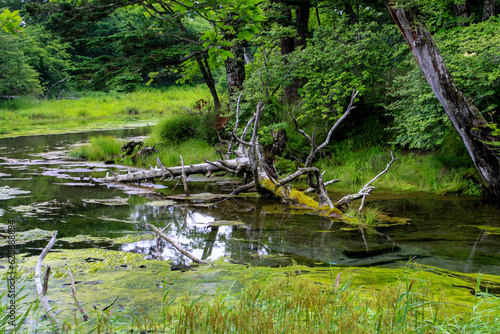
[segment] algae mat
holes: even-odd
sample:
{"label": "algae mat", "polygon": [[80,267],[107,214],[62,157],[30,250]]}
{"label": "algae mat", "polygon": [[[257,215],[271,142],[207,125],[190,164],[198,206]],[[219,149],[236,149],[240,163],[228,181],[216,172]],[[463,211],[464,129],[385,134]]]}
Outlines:
{"label": "algae mat", "polygon": [[[426,291],[426,297],[429,301],[449,303],[454,313],[467,312],[477,301],[474,294],[477,283],[477,275],[456,273],[435,268],[412,265],[399,268],[352,268],[320,267],[314,268],[296,265],[282,268],[252,267],[230,263],[228,258],[215,261],[213,266],[191,266],[182,271],[172,271],[168,262],[155,260],[146,260],[143,255],[118,251],[97,249],[57,250],[48,254],[44,261],[44,266],[49,265],[51,269],[48,298],[53,301],[52,305],[66,317],[70,318],[74,311],[74,302],[70,295],[71,289],[67,270],[71,269],[75,280],[78,298],[89,311],[93,305],[100,309],[108,304],[117,295],[116,309],[125,313],[160,315],[163,303],[171,301],[179,296],[200,297],[210,299],[217,291],[238,292],[242,286],[252,280],[267,280],[277,276],[301,276],[316,284],[333,286],[337,275],[342,284],[348,283],[358,293],[367,298],[373,297],[374,292],[410,284]],[[38,257],[18,257],[19,273],[21,277],[20,284],[26,287],[27,301],[34,300],[36,296],[33,280],[34,267]],[[500,292],[500,277],[492,275],[481,275],[481,291],[487,289],[491,292]],[[4,282],[6,273],[6,259],[0,259],[1,268],[0,273]]]}

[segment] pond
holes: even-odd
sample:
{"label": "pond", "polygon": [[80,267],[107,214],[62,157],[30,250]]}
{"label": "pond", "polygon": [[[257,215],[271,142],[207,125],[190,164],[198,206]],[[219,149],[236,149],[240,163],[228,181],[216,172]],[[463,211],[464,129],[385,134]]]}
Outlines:
{"label": "pond", "polygon": [[[210,201],[210,195],[190,201],[180,200],[162,202],[175,185],[175,182],[166,182],[161,185],[105,185],[87,181],[90,175],[95,179],[104,176],[108,171],[125,172],[128,167],[63,160],[67,148],[95,135],[104,133],[126,138],[146,135],[149,127],[112,131],[0,139],[0,215],[3,222],[14,221],[17,233],[38,229],[45,231],[59,230],[58,239],[68,240],[56,243],[56,248],[107,248],[143,254],[151,259],[159,256],[181,266],[190,263],[170,246],[163,243],[157,245],[155,239],[140,240],[140,236],[149,233],[146,222],[161,227],[171,224],[166,233],[194,254],[203,259],[214,260],[223,256],[229,256],[236,261],[263,266],[281,266],[294,262],[310,266],[392,266],[412,258],[419,263],[462,272],[500,273],[500,206],[498,202],[482,198],[436,196],[422,193],[395,194],[376,190],[367,205],[376,205],[384,214],[384,224],[375,228],[354,228],[340,222],[270,200],[258,198],[235,198],[211,207],[203,206]],[[223,193],[235,188],[238,179],[191,177],[190,192],[195,193]],[[20,253],[38,254],[47,241],[46,237],[41,239],[27,241],[20,246]],[[134,242],[115,243],[108,240],[129,235]],[[175,189],[173,194],[180,193],[182,189]],[[331,193],[334,198],[343,195]]]}
{"label": "pond", "polygon": [[[376,189],[365,205],[378,207],[382,212],[382,225],[359,228],[272,200],[249,195],[230,199],[213,206],[206,205],[221,200],[212,194],[230,193],[242,180],[228,177],[217,178],[189,177],[190,200],[175,195],[184,192],[173,182],[130,184],[102,184],[95,181],[110,172],[125,173],[132,167],[103,164],[99,162],[70,161],[65,159],[67,150],[92,136],[104,134],[130,139],[147,135],[150,129],[146,128],[0,139],[0,233],[5,233],[8,223],[13,222],[16,232],[17,252],[26,256],[39,256],[54,229],[58,231],[57,241],[52,252],[63,251],[64,260],[69,254],[82,263],[78,276],[86,275],[85,266],[101,261],[109,254],[135,254],[146,262],[135,262],[134,266],[120,263],[134,260],[129,256],[114,257],[106,275],[112,290],[115,281],[128,279],[137,281],[142,269],[148,267],[166,277],[165,270],[152,259],[168,261],[172,270],[184,270],[190,266],[190,261],[165,242],[157,240],[146,224],[152,224],[160,228],[168,226],[164,232],[198,258],[211,261],[223,258],[233,263],[256,267],[279,267],[297,264],[313,268],[364,267],[365,272],[375,271],[374,267],[390,270],[400,268],[410,260],[418,264],[460,273],[500,274],[500,203],[486,198],[439,196],[423,193],[396,193]],[[126,295],[141,293],[130,297],[132,304],[143,294],[144,305],[153,300],[161,300],[161,295],[152,297],[143,291],[151,292],[149,284],[158,284],[157,279],[151,276],[143,288],[129,282],[126,291],[109,291],[101,296],[111,299],[114,293]],[[66,296],[67,277],[54,276],[54,284],[59,284],[60,296]],[[80,290],[95,289],[92,285],[103,277],[90,276]],[[5,239],[0,238],[0,257],[5,259],[8,251]],[[345,194],[331,192],[331,198],[339,198]],[[467,278],[467,284],[474,285],[474,279]],[[218,285],[212,282],[207,288]],[[6,267],[0,264],[0,271]]]}

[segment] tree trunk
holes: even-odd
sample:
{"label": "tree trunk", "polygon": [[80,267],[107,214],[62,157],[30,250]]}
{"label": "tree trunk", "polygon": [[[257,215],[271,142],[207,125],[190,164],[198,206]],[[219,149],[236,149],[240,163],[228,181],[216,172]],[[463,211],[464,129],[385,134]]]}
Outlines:
{"label": "tree trunk", "polygon": [[454,11],[457,18],[457,21],[460,26],[464,27],[469,25],[470,24],[469,20],[470,12],[469,7],[467,3],[467,1],[466,1],[462,4],[453,4]]}
{"label": "tree trunk", "polygon": [[311,1],[303,1],[297,6],[296,15],[296,21],[297,37],[295,40],[295,49],[301,46],[305,46],[308,37],[309,31],[308,27],[309,23],[311,5]]}
{"label": "tree trunk", "polygon": [[344,5],[345,11],[347,15],[349,18],[350,23],[353,25],[359,22],[359,17],[357,13],[355,12],[351,3],[351,1],[344,1]]}
{"label": "tree trunk", "polygon": [[[299,0],[295,1],[280,1],[284,4],[283,11],[283,17],[286,18],[279,23],[285,26],[289,26],[293,24],[292,7],[296,7],[295,14],[295,28],[297,32],[297,37],[287,37],[283,38],[280,44],[281,50],[281,54],[284,55],[294,52],[298,47],[306,45],[309,32],[308,25],[309,27],[310,12],[312,5],[310,0]],[[284,88],[284,94],[286,101],[292,102],[296,100],[298,96],[298,88],[306,84],[302,78],[297,78],[289,85]]]}
{"label": "tree trunk", "polygon": [[213,99],[214,105],[215,110],[221,109],[220,108],[221,104],[218,95],[215,84],[215,81],[209,67],[209,65],[206,59],[206,55],[198,55],[197,57],[196,55],[196,60],[205,82],[208,87]]}
{"label": "tree trunk", "polygon": [[492,134],[492,129],[475,106],[470,103],[456,86],[450,74],[432,37],[423,23],[418,21],[415,9],[396,8],[393,4],[388,3],[387,7],[410,48],[432,89],[467,149],[486,185],[495,196],[500,197],[500,154],[497,146],[500,142],[500,136]]}
{"label": "tree trunk", "polygon": [[250,159],[246,158],[238,158],[230,160],[224,160],[223,163],[219,162],[196,164],[182,167],[178,166],[169,168],[161,167],[148,170],[142,170],[137,172],[120,175],[107,176],[100,180],[104,182],[137,182],[159,178],[176,177],[181,177],[183,168],[186,176],[197,174],[201,174],[212,173],[222,171],[227,171],[228,169],[237,170],[250,170]]}
{"label": "tree trunk", "polygon": [[485,0],[484,3],[484,7],[482,20],[485,21],[489,19],[490,17],[495,15],[496,9],[496,0]]}
{"label": "tree trunk", "polygon": [[227,76],[228,94],[231,101],[238,91],[241,91],[245,78],[245,51],[243,46],[241,42],[234,40],[232,46],[231,44],[230,51],[233,53],[234,57],[225,59],[225,64]]}

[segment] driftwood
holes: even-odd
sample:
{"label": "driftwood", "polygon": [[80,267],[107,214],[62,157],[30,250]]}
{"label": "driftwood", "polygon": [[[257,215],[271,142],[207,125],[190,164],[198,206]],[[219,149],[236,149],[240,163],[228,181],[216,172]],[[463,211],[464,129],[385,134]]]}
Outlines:
{"label": "driftwood", "polygon": [[131,155],[137,147],[139,149],[143,146],[143,142],[141,141],[131,141],[121,147],[121,151],[123,151],[124,152],[122,156],[122,157]]}
{"label": "driftwood", "polygon": [[40,255],[35,267],[34,279],[39,299],[42,306],[48,315],[55,328],[59,327],[59,324],[57,320],[56,316],[52,310],[51,306],[50,306],[44,290],[43,286],[41,282],[41,271],[42,263],[45,257],[49,252],[56,240],[57,231],[54,231],[53,235],[49,242]]}
{"label": "driftwood", "polygon": [[361,188],[359,192],[355,194],[351,194],[344,197],[335,204],[335,207],[340,208],[343,206],[348,206],[353,200],[357,199],[362,198],[362,202],[358,211],[361,211],[363,207],[366,196],[369,196],[375,187],[371,186],[372,183],[381,176],[388,171],[391,165],[398,159],[394,157],[392,150],[391,153],[391,161],[387,165],[385,169],[378,174]]}
{"label": "driftwood", "polygon": [[[122,175],[114,175],[110,176],[108,175],[100,181],[107,182],[137,182],[143,180],[155,179],[156,178],[160,179],[168,177],[180,177],[182,174],[182,166],[166,168],[162,165],[151,169]],[[205,174],[209,172],[213,173],[216,172],[224,171],[224,169],[213,164],[207,163],[203,163],[201,164],[197,164],[186,166],[184,167],[184,171],[187,176],[195,174]],[[223,165],[235,170],[250,169],[250,158],[235,158],[237,159],[225,160]]]}
{"label": "driftwood", "polygon": [[150,224],[146,224],[146,226],[152,229],[156,234],[164,239],[177,249],[180,252],[192,260],[197,263],[204,264],[209,264],[209,263],[199,259],[190,253],[185,250],[175,241],[171,238],[169,237],[160,230],[154,226]]}
{"label": "driftwood", "polygon": [[89,316],[88,316],[78,300],[76,294],[76,290],[74,281],[73,276],[71,270],[68,270],[68,274],[70,279],[71,284],[72,292],[71,296],[74,298],[75,302],[75,303],[77,307],[81,313],[85,322],[89,320]]}

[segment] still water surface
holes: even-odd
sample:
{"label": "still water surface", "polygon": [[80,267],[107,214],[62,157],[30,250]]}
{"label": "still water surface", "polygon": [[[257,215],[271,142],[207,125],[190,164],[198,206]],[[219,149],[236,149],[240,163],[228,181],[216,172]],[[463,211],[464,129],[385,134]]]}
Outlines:
{"label": "still water surface", "polygon": [[[14,222],[18,232],[38,229],[47,231],[58,230],[58,239],[84,235],[78,242],[59,241],[54,248],[87,248],[98,247],[140,253],[151,258],[160,256],[176,265],[183,265],[190,262],[178,254],[170,245],[161,243],[157,246],[155,239],[118,244],[98,237],[115,238],[128,235],[139,236],[150,233],[144,224],[149,223],[161,227],[171,224],[165,232],[200,258],[211,260],[228,255],[235,261],[264,266],[288,265],[294,262],[311,266],[396,266],[412,257],[419,263],[462,272],[480,272],[500,275],[500,203],[483,198],[445,197],[416,193],[398,194],[376,190],[367,205],[377,205],[386,216],[384,225],[376,228],[355,228],[306,211],[299,211],[271,200],[252,198],[237,198],[226,201],[213,208],[204,207],[208,200],[187,201],[175,200],[175,205],[163,206],[150,205],[152,201],[166,200],[162,193],[169,193],[176,183],[132,185],[117,185],[89,184],[88,177],[98,178],[104,176],[107,171],[126,172],[127,167],[64,160],[65,151],[71,146],[103,132],[90,132],[59,135],[22,137],[0,140],[0,223]],[[228,192],[235,187],[237,180],[228,179],[220,180],[190,177],[192,193],[215,193]],[[49,239],[44,238],[23,243],[19,249],[22,253],[39,254]],[[126,138],[146,135],[150,128],[138,128],[104,132],[111,135]],[[5,246],[0,248],[1,257],[6,255]],[[331,194],[334,198],[343,194]]]}

